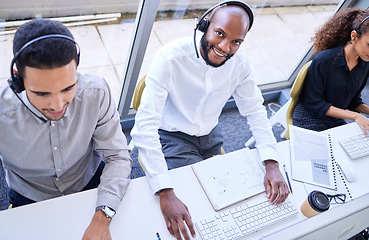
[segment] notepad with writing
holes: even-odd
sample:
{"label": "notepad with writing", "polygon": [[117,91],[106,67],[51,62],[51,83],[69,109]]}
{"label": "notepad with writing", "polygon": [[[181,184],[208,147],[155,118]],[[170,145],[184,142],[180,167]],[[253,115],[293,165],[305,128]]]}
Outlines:
{"label": "notepad with writing", "polygon": [[248,148],[224,154],[222,155],[218,155],[193,165],[192,168],[207,196],[213,207],[217,211],[252,196],[265,191],[263,183],[264,173],[257,160],[253,156]]}

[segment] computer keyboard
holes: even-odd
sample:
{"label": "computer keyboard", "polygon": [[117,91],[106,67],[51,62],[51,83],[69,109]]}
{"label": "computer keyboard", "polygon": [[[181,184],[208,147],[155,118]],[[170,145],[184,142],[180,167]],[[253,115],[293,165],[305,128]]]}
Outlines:
{"label": "computer keyboard", "polygon": [[230,240],[237,239],[259,230],[299,213],[288,198],[282,205],[273,205],[265,198],[261,198],[261,200],[252,204],[248,203],[233,208],[229,210],[225,210],[204,218],[197,222],[195,224],[203,240]]}
{"label": "computer keyboard", "polygon": [[339,141],[340,144],[352,160],[357,159],[369,155],[369,139],[367,136],[366,138],[364,134],[360,134],[358,135],[340,140]]}

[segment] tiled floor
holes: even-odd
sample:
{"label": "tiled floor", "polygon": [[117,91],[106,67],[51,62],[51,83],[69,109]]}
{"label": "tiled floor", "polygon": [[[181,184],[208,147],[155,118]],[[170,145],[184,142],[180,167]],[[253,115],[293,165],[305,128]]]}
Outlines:
{"label": "tiled floor", "polygon": [[[310,45],[309,41],[318,27],[331,16],[335,9],[335,5],[293,7],[255,9],[255,23],[242,46],[248,51],[249,57],[255,69],[255,74],[259,84],[263,84],[286,79],[303,56]],[[95,26],[91,25],[70,28],[81,48],[81,62],[78,70],[100,75],[106,78],[111,86],[114,98],[118,101],[122,82],[122,78],[134,27],[134,23],[119,23],[121,24],[99,25]],[[140,77],[147,73],[153,57],[157,49],[164,44],[174,39],[193,35],[194,22],[193,18],[183,20],[168,20],[155,22],[153,28],[141,70]],[[0,39],[0,86],[5,85],[9,75],[9,67],[12,57],[12,43],[13,35],[2,35]]]}

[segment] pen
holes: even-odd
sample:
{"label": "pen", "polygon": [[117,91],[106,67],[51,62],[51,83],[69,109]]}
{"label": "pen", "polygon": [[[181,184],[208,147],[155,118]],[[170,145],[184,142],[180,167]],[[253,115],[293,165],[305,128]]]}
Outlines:
{"label": "pen", "polygon": [[291,193],[293,193],[290,181],[286,170],[286,166],[284,164],[283,166],[287,180]]}
{"label": "pen", "polygon": [[157,231],[156,235],[158,240],[161,240],[159,233]]}

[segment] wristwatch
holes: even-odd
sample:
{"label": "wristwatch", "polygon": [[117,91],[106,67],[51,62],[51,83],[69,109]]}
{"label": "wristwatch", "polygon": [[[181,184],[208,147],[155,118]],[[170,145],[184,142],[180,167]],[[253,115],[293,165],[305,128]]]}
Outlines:
{"label": "wristwatch", "polygon": [[96,211],[101,210],[105,213],[106,217],[113,218],[116,213],[114,210],[109,207],[105,205],[100,205],[102,206],[98,206],[96,209]]}

